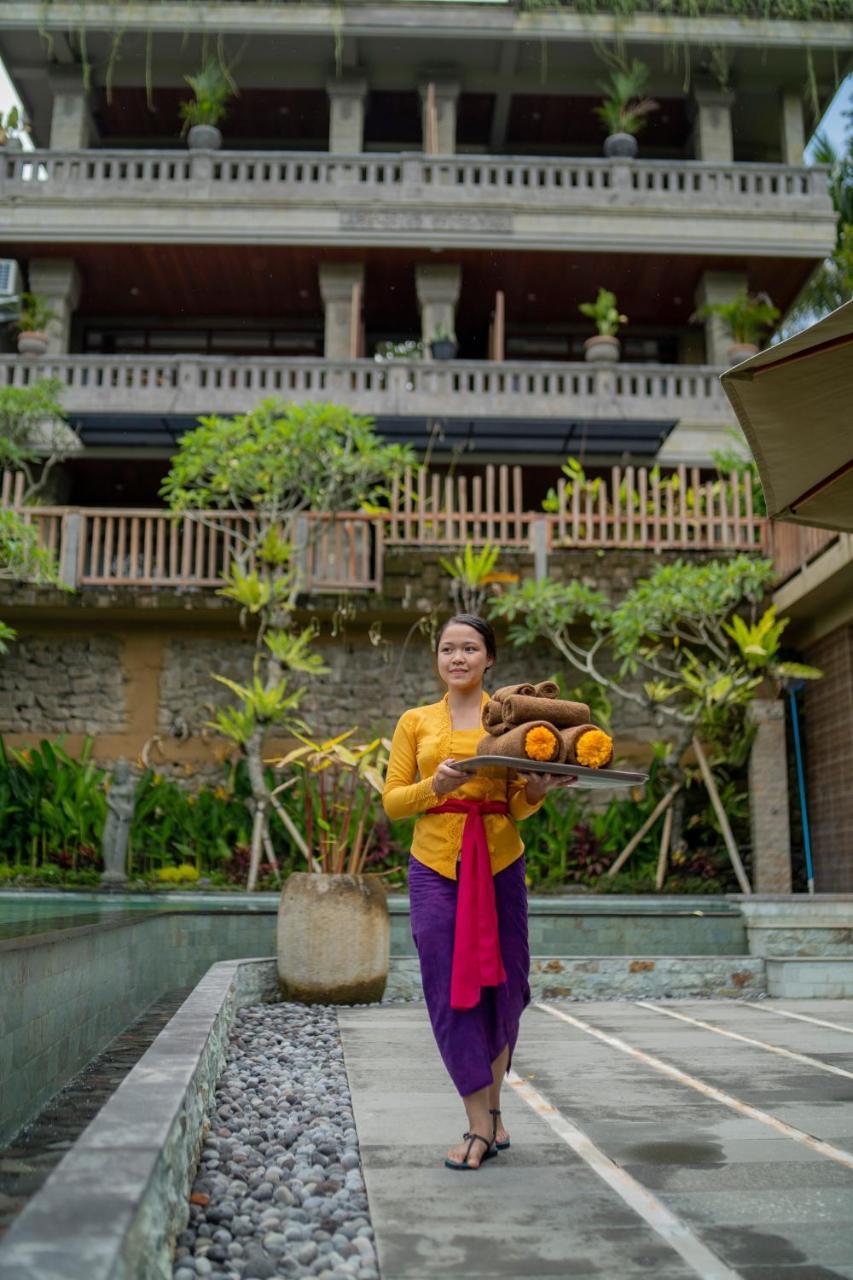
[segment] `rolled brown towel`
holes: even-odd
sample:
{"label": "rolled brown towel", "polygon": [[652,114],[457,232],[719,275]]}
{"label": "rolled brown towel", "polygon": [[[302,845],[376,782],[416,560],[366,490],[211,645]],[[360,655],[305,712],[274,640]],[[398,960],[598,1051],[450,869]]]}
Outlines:
{"label": "rolled brown towel", "polygon": [[613,761],[613,741],[605,732],[593,724],[587,723],[560,730],[560,735],[566,749],[566,762],[593,768],[607,768]]}
{"label": "rolled brown towel", "polygon": [[559,730],[552,723],[542,720],[536,720],[516,727],[498,736],[491,736],[481,739],[476,748],[476,755],[500,755],[518,758],[520,768],[526,760],[535,759],[555,763],[565,762],[567,748]]}
{"label": "rolled brown towel", "polygon": [[537,687],[532,684],[517,684],[500,688],[491,696],[494,701],[501,702],[504,698],[515,694],[534,695]]}
{"label": "rolled brown towel", "polygon": [[[534,692],[536,697],[542,698],[555,699],[559,697],[559,686],[553,681],[542,681],[535,685]],[[517,693],[525,693],[526,689],[519,688]]]}
{"label": "rolled brown towel", "polygon": [[505,726],[510,727],[542,718],[560,728],[566,728],[585,724],[589,722],[590,710],[588,705],[555,698],[530,697],[521,695],[509,695],[497,704]]}
{"label": "rolled brown towel", "polygon": [[483,727],[488,734],[496,735],[505,732],[506,727],[503,720],[502,709],[502,703],[492,699],[483,707],[482,718],[482,723]]}

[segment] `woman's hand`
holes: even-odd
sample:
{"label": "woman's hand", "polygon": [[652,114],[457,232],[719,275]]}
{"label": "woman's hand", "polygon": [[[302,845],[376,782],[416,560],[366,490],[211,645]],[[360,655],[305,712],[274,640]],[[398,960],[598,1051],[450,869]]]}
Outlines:
{"label": "woman's hand", "polygon": [[457,789],[470,779],[470,774],[455,767],[455,762],[454,758],[448,758],[440,763],[432,779],[432,788],[437,796],[445,795]]}
{"label": "woman's hand", "polygon": [[529,804],[537,803],[544,798],[548,791],[560,787],[570,786],[577,781],[577,777],[573,775],[555,775],[540,773],[527,773],[519,771],[518,776],[526,782],[526,798]]}

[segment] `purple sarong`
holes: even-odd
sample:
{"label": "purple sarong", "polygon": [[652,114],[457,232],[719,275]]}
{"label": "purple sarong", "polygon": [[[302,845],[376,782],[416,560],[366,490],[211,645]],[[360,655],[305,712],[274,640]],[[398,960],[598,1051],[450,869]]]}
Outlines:
{"label": "purple sarong", "polygon": [[[458,881],[439,874],[410,855],[408,868],[411,930],[419,958],[426,1004],[439,1052],[458,1092],[462,1097],[492,1085],[491,1063],[509,1046],[509,1066],[517,1039],[521,1014],[530,1001],[529,972],[529,949],[524,855],[494,876],[500,950],[508,979],[498,986],[482,988],[479,1003],[471,1009],[456,1010],[451,1007],[450,994]],[[460,863],[457,873],[464,874]]]}

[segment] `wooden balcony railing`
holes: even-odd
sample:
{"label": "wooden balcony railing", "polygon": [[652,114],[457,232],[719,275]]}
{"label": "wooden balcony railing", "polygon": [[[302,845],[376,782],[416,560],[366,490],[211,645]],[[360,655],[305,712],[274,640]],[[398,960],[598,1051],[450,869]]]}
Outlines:
{"label": "wooden balcony railing", "polygon": [[[750,489],[734,473],[722,480],[702,481],[698,472],[682,467],[665,474],[642,467],[613,468],[609,476],[589,485],[558,483],[554,511],[524,509],[522,467],[488,466],[479,475],[448,477],[408,469],[393,485],[388,511],[377,513],[312,514],[302,518],[290,535],[298,551],[306,591],[381,591],[385,547],[454,549],[469,543],[534,553],[537,572],[543,572],[549,554],[592,548],[663,551],[763,553],[766,541],[766,522],[752,513]],[[64,580],[75,587],[95,586],[200,589],[217,587],[253,517],[248,513],[216,514],[216,528],[207,522],[215,513],[176,517],[164,510],[51,507],[17,507],[27,520],[37,523],[41,543],[58,559]],[[10,476],[0,483],[0,498],[13,506],[16,488]]]}
{"label": "wooden balcony railing", "polygon": [[840,536],[836,531],[809,526],[778,522],[768,522],[768,539],[776,572],[776,586],[780,585],[801,569],[803,569]]}

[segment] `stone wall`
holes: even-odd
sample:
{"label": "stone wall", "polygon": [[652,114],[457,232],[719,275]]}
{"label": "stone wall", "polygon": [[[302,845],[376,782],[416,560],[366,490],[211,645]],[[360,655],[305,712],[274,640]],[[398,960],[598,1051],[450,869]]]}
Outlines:
{"label": "stone wall", "polygon": [[0,662],[0,732],[7,734],[29,733],[51,737],[60,734],[97,734],[121,731],[126,721],[125,688],[128,680],[122,666],[120,639],[114,634],[64,634],[55,629],[48,632],[31,633],[12,646]]}
{"label": "stone wall", "polygon": [[[4,600],[0,614],[17,625],[18,638],[0,664],[0,730],[15,747],[47,736],[65,735],[68,750],[78,750],[86,733],[96,736],[95,757],[106,764],[122,756],[135,760],[147,743],[146,758],[161,771],[200,777],[218,773],[227,744],[204,727],[216,708],[234,702],[230,692],[210,677],[215,672],[241,683],[251,678],[254,644],[250,635],[240,629],[236,613],[213,593],[174,596],[166,592],[93,590],[62,597],[22,587],[19,602],[28,606],[25,620],[17,621]],[[382,595],[315,596],[302,620],[318,620],[317,650],[329,667],[329,675],[311,684],[301,711],[314,733],[329,736],[356,725],[366,734],[390,733],[403,709],[439,698],[444,690],[435,674],[430,643],[418,621],[446,617],[453,611],[446,575],[439,565],[439,553],[389,549]],[[658,562],[650,552],[556,552],[552,553],[548,570],[555,579],[578,578],[616,599]],[[571,690],[581,679],[545,642],[520,653],[499,634],[499,655],[490,687],[561,672]],[[629,745],[629,754],[661,733],[635,703],[614,705],[613,721],[621,742]],[[532,557],[521,552],[503,554],[498,568],[524,578],[532,573]],[[43,602],[43,621],[32,606]]]}

